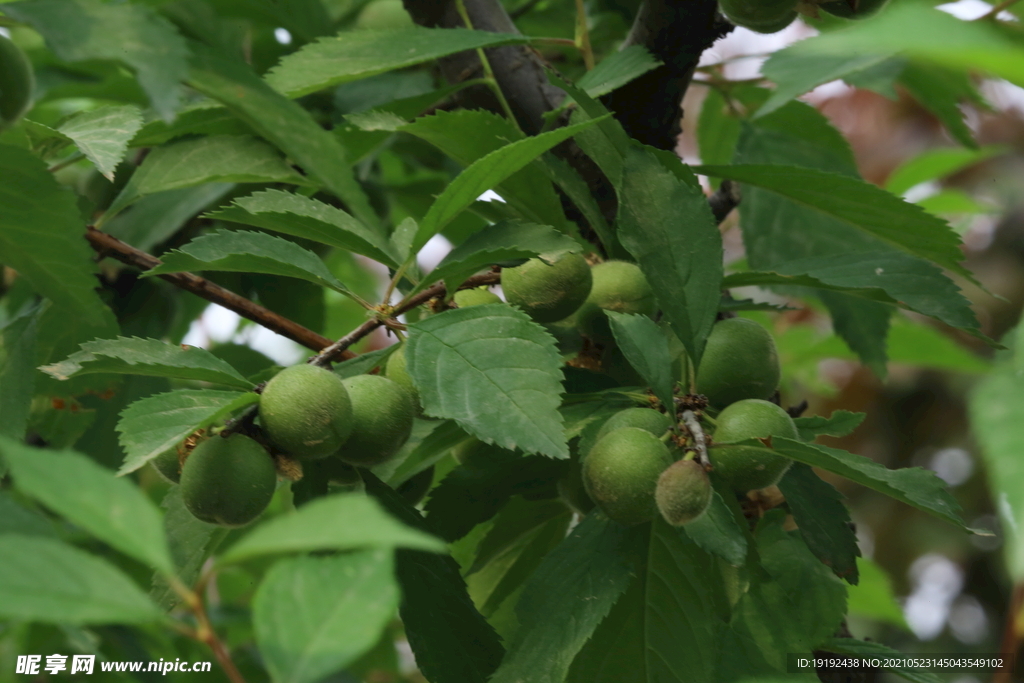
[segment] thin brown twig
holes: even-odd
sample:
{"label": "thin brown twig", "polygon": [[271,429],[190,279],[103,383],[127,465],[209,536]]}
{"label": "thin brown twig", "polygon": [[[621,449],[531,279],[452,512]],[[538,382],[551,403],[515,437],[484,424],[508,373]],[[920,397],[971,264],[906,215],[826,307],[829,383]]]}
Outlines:
{"label": "thin brown twig", "polygon": [[1024,635],[1019,628],[1021,614],[1024,609],[1024,582],[1015,586],[1012,592],[1008,607],[999,654],[1006,658],[1005,666],[998,669],[993,673],[993,683],[1008,683],[1012,680],[1013,662],[1021,644],[1021,640]]}
{"label": "thin brown twig", "polygon": [[[170,273],[158,275],[163,279],[206,300],[224,307],[313,351],[319,351],[331,345],[331,340],[252,301],[199,276],[189,273]],[[162,264],[159,259],[135,248],[108,234],[89,226],[85,237],[100,256],[107,256],[145,271]],[[345,350],[340,355],[341,359],[353,358],[356,354]]]}
{"label": "thin brown twig", "polygon": [[173,575],[167,577],[172,588],[183,600],[185,604],[195,617],[197,626],[194,632],[186,634],[209,647],[231,683],[246,683],[245,679],[234,663],[228,650],[215,632],[209,619],[200,592],[189,588]]}
{"label": "thin brown twig", "polygon": [[[394,317],[413,309],[435,297],[444,296],[447,291],[444,283],[438,283],[411,297],[394,309],[391,317],[387,319],[379,318],[368,320],[351,332],[321,351],[315,356],[309,359],[308,363],[321,366],[325,366],[338,356],[344,353],[347,348],[379,327],[383,326]],[[467,289],[500,283],[500,273],[489,272],[470,277],[458,289]]]}
{"label": "thin brown twig", "polygon": [[988,12],[975,20],[978,21],[986,20],[997,17],[999,13],[1020,1],[1021,0],[1004,0],[997,4]]}

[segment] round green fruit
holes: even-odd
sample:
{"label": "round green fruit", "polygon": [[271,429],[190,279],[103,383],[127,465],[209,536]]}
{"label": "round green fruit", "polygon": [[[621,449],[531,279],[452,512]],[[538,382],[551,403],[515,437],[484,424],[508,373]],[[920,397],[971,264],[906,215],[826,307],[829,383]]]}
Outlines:
{"label": "round green fruit", "polygon": [[173,448],[162,453],[150,461],[154,469],[169,483],[176,484],[180,483],[181,471],[177,450]]}
{"label": "round green fruit", "polygon": [[861,19],[866,18],[875,14],[888,2],[886,0],[837,0],[834,0],[818,4],[821,9],[835,16],[850,19]]}
{"label": "round green fruit", "polygon": [[334,454],[348,438],[353,428],[352,402],[340,377],[328,370],[314,365],[304,364],[286,368],[273,377],[267,384],[260,398],[259,413],[262,426],[274,445],[297,459],[318,459]]}
{"label": "round green fruit", "polygon": [[344,385],[351,399],[353,426],[352,433],[337,454],[342,461],[362,467],[370,467],[384,462],[393,457],[409,438],[413,424],[415,409],[411,396],[396,382],[378,375],[358,375],[344,380]]}
{"label": "round green fruit", "polygon": [[780,31],[788,26],[797,17],[796,0],[719,0],[719,5],[723,14],[736,25],[761,33],[768,34]]}
{"label": "round green fruit", "polygon": [[583,335],[598,343],[607,344],[615,341],[609,323],[604,311],[609,310],[621,313],[651,315],[656,311],[655,294],[637,264],[620,261],[607,261],[596,265],[591,269],[592,277],[592,285],[590,293],[576,314],[578,328]]}
{"label": "round green fruit", "polygon": [[757,323],[745,318],[732,318],[717,322],[709,335],[702,360],[696,374],[696,393],[705,395],[712,406],[723,407],[743,399],[769,399],[778,388],[780,379],[780,367],[775,343],[770,333]]}
{"label": "round green fruit", "polygon": [[402,0],[375,0],[365,6],[356,19],[355,26],[362,29],[389,30],[407,28],[414,25],[410,16],[404,7]]}
{"label": "round green fruit", "polygon": [[277,473],[272,458],[256,441],[244,435],[236,434],[227,438],[215,437],[206,440],[194,448],[182,467],[180,482],[181,497],[188,511],[202,521],[229,527],[243,526],[254,520],[265,510],[274,494]]}
{"label": "round green fruit", "polygon": [[485,287],[461,290],[456,292],[453,298],[456,305],[460,308],[489,304],[502,303],[501,298],[491,292]]}
{"label": "round green fruit", "polygon": [[550,265],[539,258],[534,258],[515,268],[502,269],[502,288],[509,304],[519,307],[537,322],[548,323],[561,320],[573,314],[584,302],[590,293],[592,285],[592,271],[585,258],[577,253],[569,253]]}
{"label": "round green fruit", "polygon": [[398,384],[407,391],[413,401],[417,416],[422,414],[422,406],[420,402],[419,393],[407,369],[405,353],[406,348],[404,344],[390,354],[387,360],[384,371],[384,376]]}
{"label": "round green fruit", "polygon": [[780,480],[792,463],[791,459],[764,449],[744,446],[717,447],[753,438],[764,439],[770,436],[797,439],[798,433],[795,423],[785,410],[773,403],[764,400],[748,399],[731,404],[720,413],[717,419],[717,426],[712,438],[714,446],[710,455],[715,472],[729,482],[734,490],[741,493],[774,485]]}
{"label": "round green fruit", "polygon": [[682,460],[671,464],[659,477],[655,492],[655,498],[658,509],[665,520],[673,526],[682,526],[700,517],[706,510],[710,504],[712,496],[712,490],[709,478],[701,465],[693,460]]}
{"label": "round green fruit", "polygon": [[615,414],[607,420],[598,432],[595,443],[611,432],[630,427],[642,429],[659,438],[673,426],[672,419],[666,414],[650,408],[635,407],[625,409]]}
{"label": "round green fruit", "polygon": [[0,35],[0,132],[16,124],[25,113],[31,108],[33,91],[35,83],[32,65],[20,48],[6,36]]}
{"label": "round green fruit", "polygon": [[632,525],[651,520],[656,515],[655,490],[659,475],[673,463],[669,448],[649,432],[635,427],[626,427],[609,433],[597,442],[583,461],[582,477],[587,494],[611,519],[625,525]]}

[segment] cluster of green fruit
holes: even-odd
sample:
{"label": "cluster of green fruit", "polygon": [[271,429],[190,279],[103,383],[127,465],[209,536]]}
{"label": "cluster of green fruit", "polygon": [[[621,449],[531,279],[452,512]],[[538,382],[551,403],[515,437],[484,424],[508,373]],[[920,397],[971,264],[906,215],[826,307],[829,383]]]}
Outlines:
{"label": "cluster of green fruit", "polygon": [[861,19],[873,15],[885,4],[887,0],[819,0],[815,1],[789,0],[718,0],[721,11],[733,24],[761,33],[775,33],[785,28],[797,18],[798,11],[817,18],[819,8],[832,15],[848,19]]}
{"label": "cluster of green fruit", "polygon": [[[298,365],[284,369],[268,382],[260,396],[259,419],[263,434],[272,448],[297,461],[325,460],[325,471],[345,485],[360,477],[354,467],[371,467],[391,459],[410,437],[415,411],[413,398],[401,385],[383,376],[359,375],[343,380],[331,371],[312,365]],[[235,433],[226,438],[212,437],[195,446],[179,469],[177,456],[172,450],[153,461],[159,472],[181,485],[182,499],[187,509],[200,520],[227,526],[243,526],[258,517],[268,505],[276,487],[276,466],[269,452],[252,437]]]}

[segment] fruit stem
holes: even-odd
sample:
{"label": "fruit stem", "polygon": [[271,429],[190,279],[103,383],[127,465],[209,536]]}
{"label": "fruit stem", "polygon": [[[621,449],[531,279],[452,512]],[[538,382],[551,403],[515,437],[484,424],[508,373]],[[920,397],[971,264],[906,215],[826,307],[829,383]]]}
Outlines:
{"label": "fruit stem", "polygon": [[683,422],[693,439],[695,449],[698,462],[705,467],[710,467],[710,461],[708,457],[706,438],[702,427],[694,411],[690,410],[683,410],[681,417]]}
{"label": "fruit stem", "polygon": [[587,71],[591,71],[595,66],[594,56],[590,41],[587,23],[587,18],[584,0],[576,0],[576,24],[575,28],[576,38],[575,42],[582,54]]}
{"label": "fruit stem", "polygon": [[166,577],[172,589],[180,595],[188,607],[196,618],[197,626],[194,631],[186,627],[182,632],[207,645],[212,651],[231,683],[246,683],[245,679],[235,665],[228,650],[213,629],[208,617],[200,593],[185,586],[176,576],[171,575]]}
{"label": "fruit stem", "polygon": [[47,169],[50,173],[54,173],[67,167],[86,157],[83,152],[75,152],[65,159],[54,164]]}

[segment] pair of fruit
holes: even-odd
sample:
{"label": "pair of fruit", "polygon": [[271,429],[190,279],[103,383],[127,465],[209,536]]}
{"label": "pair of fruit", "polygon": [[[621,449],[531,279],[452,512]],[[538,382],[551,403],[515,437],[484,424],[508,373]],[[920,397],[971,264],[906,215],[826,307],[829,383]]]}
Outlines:
{"label": "pair of fruit", "polygon": [[[801,3],[797,0],[719,0],[720,9],[725,16],[735,24],[760,33],[774,33],[787,27],[798,16],[797,7]],[[888,0],[819,0],[817,4],[820,8],[831,14],[848,19],[860,19],[874,15]]]}
{"label": "pair of fruit", "polygon": [[711,485],[704,468],[692,460],[676,460],[672,451],[660,438],[673,426],[670,416],[651,409],[631,408],[618,413],[608,420],[598,433],[595,443],[582,461],[582,481],[588,496],[613,520],[629,525],[650,521],[659,511],[669,523],[678,526],[691,522],[702,515],[711,501]]}

